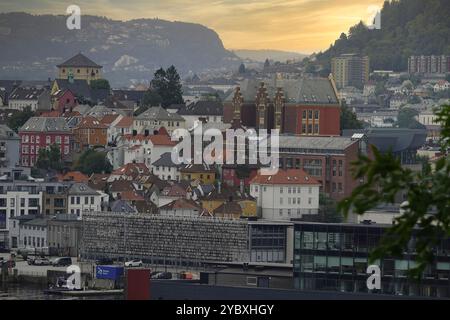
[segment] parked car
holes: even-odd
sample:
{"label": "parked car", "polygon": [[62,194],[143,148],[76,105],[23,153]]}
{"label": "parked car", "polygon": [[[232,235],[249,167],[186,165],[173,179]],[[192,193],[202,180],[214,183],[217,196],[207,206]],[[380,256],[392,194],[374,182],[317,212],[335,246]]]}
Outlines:
{"label": "parked car", "polygon": [[72,259],[69,257],[61,257],[53,260],[52,265],[55,266],[68,266],[72,265]]}
{"label": "parked car", "polygon": [[161,273],[157,273],[153,278],[154,279],[172,279],[172,273],[168,272],[159,272]]}
{"label": "parked car", "polygon": [[135,259],[125,262],[125,267],[142,267],[143,263],[142,260],[136,259]]}
{"label": "parked car", "polygon": [[114,263],[113,259],[107,258],[103,258],[96,260],[95,264],[98,265],[113,265]]}
{"label": "parked car", "polygon": [[50,260],[48,258],[44,258],[40,257],[35,259],[34,260],[33,264],[36,265],[38,265],[47,266],[52,264]]}

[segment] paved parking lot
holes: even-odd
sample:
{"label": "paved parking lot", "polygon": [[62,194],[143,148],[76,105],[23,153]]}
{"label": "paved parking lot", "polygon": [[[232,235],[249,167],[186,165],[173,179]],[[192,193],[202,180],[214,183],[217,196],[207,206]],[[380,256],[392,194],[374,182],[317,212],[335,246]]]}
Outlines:
{"label": "paved parking lot", "polygon": [[[43,266],[28,265],[27,261],[22,260],[21,255],[16,258],[16,266],[17,267],[13,268],[18,270],[18,274],[34,276],[39,276],[46,275],[48,270],[66,271],[66,267]],[[0,257],[3,257],[5,261],[9,260],[11,254],[5,253],[0,253]],[[78,264],[77,258],[72,258],[73,264]],[[46,257],[50,260],[58,257]]]}

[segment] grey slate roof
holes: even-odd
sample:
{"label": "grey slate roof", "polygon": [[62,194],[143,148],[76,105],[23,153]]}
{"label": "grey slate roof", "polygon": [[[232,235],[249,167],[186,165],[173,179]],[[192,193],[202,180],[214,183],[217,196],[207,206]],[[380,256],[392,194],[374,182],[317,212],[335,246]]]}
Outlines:
{"label": "grey slate roof", "polygon": [[112,212],[131,213],[136,213],[137,211],[135,208],[126,201],[122,200],[117,200],[112,203],[111,208],[110,208]]}
{"label": "grey slate roof", "polygon": [[87,81],[83,80],[72,80],[74,81],[70,83],[68,79],[56,79],[57,84],[60,90],[64,90],[67,89],[71,91],[75,96],[79,97],[81,96],[87,99],[91,99],[91,90]]}
{"label": "grey slate roof", "polygon": [[86,184],[84,183],[75,183],[69,188],[68,193],[70,195],[98,195],[100,194]]}
{"label": "grey slate roof", "polygon": [[222,116],[223,114],[223,106],[222,102],[218,101],[198,101],[189,105],[184,108],[179,109],[178,114],[181,115],[201,115]]}
{"label": "grey slate roof", "polygon": [[320,137],[304,136],[284,135],[280,135],[279,140],[279,147],[281,152],[285,149],[308,149],[331,150],[337,150],[341,151],[344,150],[354,143],[356,142],[349,137]]}
{"label": "grey slate roof", "polygon": [[58,65],[57,67],[86,67],[101,68],[103,67],[99,65],[81,53],[78,53],[78,54]]}
{"label": "grey slate roof", "polygon": [[148,120],[169,121],[184,121],[184,118],[179,115],[180,114],[174,113],[169,113],[168,111],[161,107],[152,107],[147,110],[136,117],[134,118],[137,120]]}
{"label": "grey slate roof", "polygon": [[23,225],[28,225],[35,226],[46,227],[48,219],[42,218],[35,218],[37,219],[29,220],[23,223]]}
{"label": "grey slate roof", "polygon": [[20,140],[19,136],[11,129],[6,125],[4,125],[0,124],[0,139],[16,140]]}
{"label": "grey slate roof", "polygon": [[21,127],[19,131],[24,132],[70,132],[70,130],[65,119],[61,117],[32,117]]}
{"label": "grey slate roof", "polygon": [[165,152],[167,153],[163,153],[159,159],[154,162],[153,162],[152,166],[161,167],[159,166],[170,167],[181,167],[181,164],[177,164],[173,163],[171,157],[171,153],[169,152]]}
{"label": "grey slate roof", "polygon": [[18,87],[9,95],[9,100],[36,100],[47,90],[44,88],[24,87]]}
{"label": "grey slate roof", "polygon": [[368,139],[368,143],[374,145],[382,152],[386,152],[390,150],[393,152],[400,152],[409,149],[418,149],[425,144],[427,135],[426,129],[391,128],[371,128],[364,130],[343,130],[343,136],[350,136],[356,133],[364,133]]}
{"label": "grey slate roof", "polygon": [[[260,81],[260,80],[247,79],[242,82],[240,86],[240,90],[245,103],[249,103],[254,102],[261,82],[264,82],[270,100],[273,99],[278,88],[283,88],[286,104],[292,103],[295,104],[338,104],[339,102],[330,80],[326,78],[302,78],[300,79],[276,79]],[[224,101],[231,102],[234,96],[234,90]]]}

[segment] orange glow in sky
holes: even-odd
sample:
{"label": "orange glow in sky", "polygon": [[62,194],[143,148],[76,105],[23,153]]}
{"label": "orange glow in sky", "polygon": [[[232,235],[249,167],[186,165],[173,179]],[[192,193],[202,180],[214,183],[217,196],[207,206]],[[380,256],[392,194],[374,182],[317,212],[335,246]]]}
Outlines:
{"label": "orange glow in sky", "polygon": [[66,7],[72,4],[80,5],[83,14],[90,14],[104,16],[119,20],[128,20],[138,18],[153,18],[157,17],[161,19],[200,23],[216,31],[219,35],[227,49],[274,49],[310,53],[326,49],[337,39],[342,32],[347,32],[349,27],[357,23],[361,20],[368,21],[370,17],[369,7],[374,6],[382,6],[383,0],[231,0],[126,0],[72,0],[68,1],[54,0],[2,0],[0,4],[0,12],[21,11],[37,14],[49,13],[66,15]]}

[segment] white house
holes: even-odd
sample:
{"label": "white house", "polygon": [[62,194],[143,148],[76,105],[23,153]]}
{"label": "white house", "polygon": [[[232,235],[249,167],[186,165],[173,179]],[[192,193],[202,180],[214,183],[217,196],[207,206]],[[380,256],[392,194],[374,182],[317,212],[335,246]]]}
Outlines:
{"label": "white house", "polygon": [[199,217],[203,211],[202,207],[191,200],[182,198],[173,201],[159,208],[161,216],[167,216],[188,217]]}
{"label": "white house", "polygon": [[50,95],[49,91],[44,88],[24,87],[18,87],[10,94],[8,102],[8,108],[16,110],[23,110],[27,107],[30,107],[32,111],[36,111],[38,109],[47,110],[51,108]]}
{"label": "white house", "polygon": [[84,183],[75,183],[68,189],[68,212],[71,214],[75,214],[81,219],[83,212],[89,212],[102,211],[102,205],[109,202],[109,196],[102,192],[94,190]]}
{"label": "white house", "polygon": [[[171,140],[169,136],[164,133],[153,135],[138,134],[134,135],[126,135],[122,137],[120,144],[128,146],[128,155],[127,150],[125,151],[124,164],[132,162],[141,163],[145,163],[150,169],[153,163],[160,158],[163,153],[172,152],[174,146],[176,146],[177,142]],[[137,146],[141,148],[133,148]]]}
{"label": "white house", "polygon": [[159,159],[152,163],[152,173],[162,180],[171,180],[180,181],[180,172],[179,170],[181,166],[180,164],[176,164],[172,161],[170,152],[165,152],[167,153],[162,154]]}
{"label": "white house", "polygon": [[178,111],[178,114],[182,116],[186,120],[185,125],[187,129],[192,128],[197,121],[200,121],[206,123],[223,123],[223,104],[219,101],[213,101],[201,100],[192,103]]}
{"label": "white house", "polygon": [[48,248],[47,237],[48,232],[47,231],[48,226],[47,219],[43,218],[36,218],[19,224],[20,231],[19,234],[19,241],[18,248],[34,248],[37,250],[44,248]]}
{"label": "white house", "polygon": [[449,82],[445,80],[440,80],[435,84],[433,88],[434,92],[438,92],[450,90],[450,82]]}
{"label": "white house", "polygon": [[140,134],[149,134],[158,129],[164,127],[170,133],[174,130],[180,128],[185,128],[185,122],[184,118],[176,113],[171,113],[161,107],[152,107],[140,114],[133,119],[133,130]]}
{"label": "white house", "polygon": [[39,215],[42,208],[42,204],[43,192],[13,191],[7,191],[4,193],[0,194],[0,216],[5,216],[5,229],[9,228],[9,218],[20,216],[31,215]]}
{"label": "white house", "polygon": [[285,170],[279,169],[276,175],[261,175],[260,171],[250,183],[250,195],[257,199],[258,214],[264,219],[275,220],[288,220],[292,218],[300,218],[306,214],[318,214],[319,208],[319,193],[320,183],[300,169],[291,169]]}

